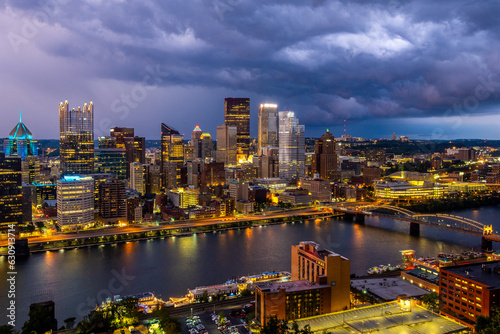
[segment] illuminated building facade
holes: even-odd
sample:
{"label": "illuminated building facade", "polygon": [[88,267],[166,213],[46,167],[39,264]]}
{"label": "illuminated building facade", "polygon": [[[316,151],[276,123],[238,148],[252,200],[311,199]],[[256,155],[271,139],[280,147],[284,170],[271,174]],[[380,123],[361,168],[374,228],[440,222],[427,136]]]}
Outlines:
{"label": "illuminated building facade", "polygon": [[279,177],[282,178],[293,181],[297,181],[300,177],[304,177],[305,169],[305,129],[304,125],[300,125],[298,118],[295,117],[294,112],[288,111],[279,112]]}
{"label": "illuminated building facade", "polygon": [[147,164],[133,163],[130,166],[130,188],[135,190],[144,196],[146,194],[147,182]]}
{"label": "illuminated building facade", "polygon": [[256,285],[255,294],[255,315],[262,325],[266,324],[268,319],[273,316],[288,321],[339,311],[350,307],[350,260],[324,248],[316,243],[310,241],[306,241],[292,246],[292,276],[290,282],[265,283]]}
{"label": "illuminated building facade", "polygon": [[214,147],[212,138],[210,134],[208,133],[202,133],[201,138],[200,136],[201,146],[201,154],[200,158],[204,161],[210,162],[209,161],[211,157],[212,159],[212,152],[214,151]]}
{"label": "illuminated building facade", "polygon": [[127,165],[126,164],[126,150],[122,148],[99,148],[94,151],[95,160],[94,165],[95,173],[106,173],[115,175],[118,178],[122,180],[126,178]]}
{"label": "illuminated building facade", "polygon": [[94,123],[93,119],[94,113],[94,108],[92,100],[89,104],[85,103],[82,110],[79,106],[76,111],[73,107],[70,111],[68,101],[60,102],[59,109],[60,135],[60,167],[61,175],[79,175],[92,174],[94,170],[94,130],[93,132]]}
{"label": "illuminated building facade", "polygon": [[[232,127],[236,127],[237,131],[237,142],[238,154],[248,155],[250,150],[250,98],[225,98],[225,125]],[[216,140],[219,140],[218,136]]]}
{"label": "illuminated building facade", "polygon": [[308,191],[311,196],[311,200],[314,202],[330,202],[332,193],[331,189],[330,182],[319,178],[313,178],[315,179],[307,178],[306,179],[300,178],[300,186]]}
{"label": "illuminated building facade", "polygon": [[186,208],[198,205],[199,203],[199,192],[197,191],[186,189],[179,188],[177,189],[171,189],[168,194],[169,198],[176,207],[182,208]]}
{"label": "illuminated building facade", "polygon": [[36,143],[33,139],[32,134],[22,121],[20,111],[20,118],[19,122],[9,134],[9,138],[4,140],[4,151],[6,156],[19,157],[21,160],[22,178],[22,182],[26,184],[30,184],[33,182],[38,180],[40,175],[40,164],[37,155],[38,155]]}
{"label": "illuminated building facade", "polygon": [[278,108],[277,104],[271,104],[267,103],[265,104],[261,104],[258,113],[258,154],[261,155],[261,148],[266,146],[279,147],[279,127]]}
{"label": "illuminated building facade", "polygon": [[26,157],[38,155],[37,150],[36,141],[33,140],[32,134],[22,121],[20,112],[20,118],[19,122],[13,129],[9,134],[9,138],[4,140],[4,151],[6,156],[15,156],[20,158],[24,161]]}
{"label": "illuminated building facade", "polygon": [[126,148],[125,145],[125,138],[133,138],[134,136],[134,128],[129,128],[115,127],[110,129],[110,136],[116,139],[116,147],[119,148]]}
{"label": "illuminated building facade", "polygon": [[224,163],[215,162],[211,163],[204,163],[203,168],[201,175],[200,187],[204,189],[216,186],[224,186],[226,181]]}
{"label": "illuminated building facade", "polygon": [[500,307],[500,261],[490,261],[488,262],[441,267],[439,275],[440,313],[450,317],[472,328],[476,322],[478,316],[482,315],[488,317],[493,315],[492,312],[495,307]]}
{"label": "illuminated building facade", "polygon": [[180,170],[184,162],[184,147],[183,136],[178,131],[171,127],[163,123],[161,125],[161,159],[162,181],[162,189],[167,187],[173,188],[174,186],[170,184],[172,182],[167,182],[167,168],[170,163],[175,163],[177,172],[176,175],[177,182],[175,183],[180,183],[181,174]]}
{"label": "illuminated building facade", "polygon": [[350,260],[334,252],[325,249],[320,245],[311,241],[304,241],[296,245],[292,245],[291,258],[291,271],[292,281],[297,280],[307,280],[311,282],[316,282],[326,276],[326,284],[331,287],[331,292],[330,311],[334,312],[350,307]]}
{"label": "illuminated building facade", "polygon": [[337,161],[336,144],[335,139],[333,135],[327,131],[326,133],[322,135],[320,140],[315,140],[315,151],[312,156],[311,171],[313,174],[318,173],[320,178],[327,180],[338,180],[337,165]]}
{"label": "illuminated building facade", "polygon": [[193,129],[191,136],[191,144],[194,148],[194,157],[197,158],[201,158],[201,151],[202,153],[201,144],[201,140],[200,140],[203,133],[199,125],[195,125],[197,126]]}
{"label": "illuminated building facade", "polygon": [[230,126],[225,124],[217,127],[217,142],[216,161],[223,163],[227,166],[237,165],[237,154],[238,150],[237,145],[237,128],[234,126]]}
{"label": "illuminated building facade", "polygon": [[114,137],[99,137],[98,140],[98,148],[103,149],[117,148],[116,138]]}
{"label": "illuminated building facade", "polygon": [[126,204],[125,184],[123,180],[119,180],[114,177],[103,182],[99,186],[99,216],[104,223],[116,223],[120,221],[125,221],[127,217]]}
{"label": "illuminated building facade", "polygon": [[78,176],[65,176],[61,179],[57,181],[57,217],[59,226],[71,229],[87,226],[94,222],[94,179],[90,176]]}
{"label": "illuminated building facade", "polygon": [[48,200],[57,200],[57,188],[56,184],[51,181],[36,181],[33,183],[34,191],[33,204],[38,207],[42,206],[43,201]]}
{"label": "illuminated building facade", "polygon": [[129,128],[115,127],[110,129],[110,136],[116,140],[116,148],[125,149],[126,153],[126,179],[130,178],[130,170],[129,168],[131,163],[136,162],[144,164],[146,162],[145,157],[145,150],[146,150],[144,137],[139,137],[134,135],[134,128]]}
{"label": "illuminated building facade", "polygon": [[417,182],[417,184],[413,184],[410,182],[397,182],[375,181],[375,197],[386,199],[395,199],[440,198],[448,191],[446,186],[423,182]]}
{"label": "illuminated building facade", "polygon": [[4,153],[0,153],[0,230],[8,230],[11,223],[18,227],[22,222],[23,216],[22,185],[21,158],[17,157],[6,157]]}
{"label": "illuminated building facade", "polygon": [[262,325],[266,324],[269,318],[275,316],[279,319],[287,322],[293,320],[315,316],[331,312],[329,303],[331,299],[331,288],[324,281],[319,284],[311,282],[307,280],[300,280],[298,281],[292,281],[276,283],[265,283],[257,284],[255,288],[255,294],[256,302],[255,315]]}

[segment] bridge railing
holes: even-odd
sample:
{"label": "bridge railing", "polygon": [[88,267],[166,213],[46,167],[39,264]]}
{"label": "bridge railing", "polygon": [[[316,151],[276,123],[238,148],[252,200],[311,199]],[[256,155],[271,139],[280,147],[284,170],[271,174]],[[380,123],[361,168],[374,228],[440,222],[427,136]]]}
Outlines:
{"label": "bridge railing", "polygon": [[419,214],[406,209],[388,205],[374,205],[370,206],[361,206],[359,207],[365,209],[363,210],[372,211],[376,209],[386,209],[391,210],[402,216],[402,218],[410,218],[415,220],[419,220],[432,225],[444,227],[451,227],[450,224],[440,223],[436,223],[424,218],[431,217],[436,217],[445,219],[453,221],[455,226],[454,227],[458,229],[470,231],[485,235],[490,235],[493,233],[491,224],[488,226],[468,218],[453,215],[441,214]]}

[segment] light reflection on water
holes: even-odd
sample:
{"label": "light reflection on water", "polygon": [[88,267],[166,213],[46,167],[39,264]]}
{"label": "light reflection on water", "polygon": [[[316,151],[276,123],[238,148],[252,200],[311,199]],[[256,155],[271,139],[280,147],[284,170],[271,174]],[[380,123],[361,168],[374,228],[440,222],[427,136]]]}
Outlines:
{"label": "light reflection on water", "polygon": [[[417,256],[434,256],[442,252],[457,252],[481,245],[479,237],[423,226],[419,237],[409,236],[409,224],[378,217],[369,217],[364,225],[335,220],[316,220],[228,231],[217,233],[201,233],[196,235],[84,248],[62,252],[47,252],[34,254],[17,264],[18,308],[18,323],[22,324],[27,318],[29,303],[49,298],[56,302],[56,316],[60,322],[69,317],[76,316],[77,305],[107,286],[112,278],[112,269],[136,277],[122,290],[121,295],[152,291],[165,297],[185,295],[188,288],[221,283],[232,277],[259,273],[270,270],[290,270],[290,246],[304,240],[313,240],[350,259],[352,272],[363,275],[370,266],[390,263],[394,265],[400,263],[400,249],[415,249]],[[451,213],[495,225],[494,230],[500,230],[500,222],[496,220],[500,209],[490,207]],[[0,259],[0,288],[5,291],[7,262]],[[7,307],[7,298],[1,298],[0,308]],[[493,244],[496,249],[500,248],[499,244]]]}

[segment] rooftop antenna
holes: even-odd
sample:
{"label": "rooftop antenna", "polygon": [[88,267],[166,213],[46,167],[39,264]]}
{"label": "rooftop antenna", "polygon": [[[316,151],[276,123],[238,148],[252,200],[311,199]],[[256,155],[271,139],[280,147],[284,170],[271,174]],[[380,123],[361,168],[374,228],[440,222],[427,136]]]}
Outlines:
{"label": "rooftop antenna", "polygon": [[344,119],[344,135],[346,135],[346,119]]}
{"label": "rooftop antenna", "polygon": [[21,123],[22,122],[21,115],[21,109],[19,112],[19,122]]}

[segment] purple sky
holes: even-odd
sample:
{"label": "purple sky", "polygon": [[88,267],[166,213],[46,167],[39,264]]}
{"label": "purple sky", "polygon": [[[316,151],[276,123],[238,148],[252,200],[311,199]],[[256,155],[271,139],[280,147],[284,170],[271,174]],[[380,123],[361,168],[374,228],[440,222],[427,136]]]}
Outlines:
{"label": "purple sky", "polygon": [[17,122],[19,110],[23,110],[23,120],[36,139],[58,138],[58,106],[60,101],[68,100],[72,108],[93,100],[95,107],[95,136],[108,135],[110,126],[134,126],[137,135],[159,140],[161,122],[165,122],[189,136],[196,123],[215,138],[215,127],[223,123],[224,97],[251,97],[251,134],[256,137],[258,105],[264,102],[279,103],[279,110],[292,110],[306,127],[306,136],[320,136],[328,128],[337,137],[343,133],[343,120],[347,118],[347,132],[352,135],[373,138],[392,137],[392,132],[412,138],[434,139],[473,138],[499,139],[500,65],[500,1],[423,1],[229,0],[168,0],[164,1],[88,0],[75,1],[63,0],[0,0],[0,23],[2,34],[0,41],[0,88],[3,93],[0,126],[0,137],[5,137]]}

